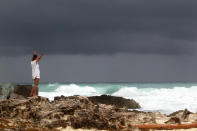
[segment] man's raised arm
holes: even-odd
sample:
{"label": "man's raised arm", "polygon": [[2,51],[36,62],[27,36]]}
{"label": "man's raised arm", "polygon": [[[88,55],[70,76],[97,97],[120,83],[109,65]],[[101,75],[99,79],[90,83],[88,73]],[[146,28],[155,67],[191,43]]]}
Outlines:
{"label": "man's raised arm", "polygon": [[33,55],[36,55],[37,54],[36,51],[33,51]]}
{"label": "man's raised arm", "polygon": [[38,63],[40,60],[44,55],[43,52],[40,56],[40,58],[39,56],[36,60]]}

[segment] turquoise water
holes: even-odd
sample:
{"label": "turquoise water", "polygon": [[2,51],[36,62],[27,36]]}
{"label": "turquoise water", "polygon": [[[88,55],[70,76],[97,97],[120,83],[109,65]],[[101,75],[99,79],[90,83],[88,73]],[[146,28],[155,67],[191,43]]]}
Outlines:
{"label": "turquoise water", "polygon": [[[122,88],[127,87],[131,87],[144,88],[169,88],[180,87],[184,87],[188,88],[192,86],[197,86],[197,83],[77,83],[75,84],[81,87],[85,87],[87,86],[92,87],[99,91],[100,92],[102,92],[106,94],[111,94],[117,91]],[[54,83],[52,84],[40,84],[39,89],[43,92],[49,92],[53,91],[59,87],[63,85],[66,85],[68,86],[74,83],[68,83],[64,84],[60,83]]]}
{"label": "turquoise water", "polygon": [[112,95],[115,96],[120,96],[125,98],[132,99],[136,100],[142,107],[140,110],[149,111],[160,111],[164,113],[169,113],[182,109],[188,108],[190,111],[197,112],[197,106],[196,102],[197,98],[197,83],[64,83],[66,84],[60,83],[54,83],[52,84],[40,84],[39,87],[39,95],[46,97],[48,97],[52,101],[55,96],[62,96],[60,95],[69,96],[73,95],[92,96],[106,94]]}

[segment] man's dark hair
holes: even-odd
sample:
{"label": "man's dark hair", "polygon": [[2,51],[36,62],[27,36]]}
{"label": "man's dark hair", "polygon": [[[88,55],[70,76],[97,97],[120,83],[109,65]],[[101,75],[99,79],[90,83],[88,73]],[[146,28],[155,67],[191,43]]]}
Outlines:
{"label": "man's dark hair", "polygon": [[36,60],[37,56],[35,53],[32,58],[32,61]]}

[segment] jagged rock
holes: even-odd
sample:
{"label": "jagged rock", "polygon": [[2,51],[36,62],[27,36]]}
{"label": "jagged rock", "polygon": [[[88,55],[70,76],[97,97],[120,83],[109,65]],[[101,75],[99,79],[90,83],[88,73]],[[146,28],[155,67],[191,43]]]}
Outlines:
{"label": "jagged rock", "polygon": [[27,120],[47,128],[53,128],[71,126],[74,128],[86,128],[90,129],[92,128],[101,129],[105,129],[118,130],[117,124],[119,123],[123,125],[127,125],[129,121],[128,120],[128,114],[132,114],[132,112],[128,112],[123,109],[109,105],[99,104],[95,105],[86,97],[78,96],[74,96],[66,97],[62,96],[60,97],[56,97],[54,101],[50,102],[47,98],[41,97],[30,97],[24,100],[16,99],[12,99],[0,101],[0,118],[12,119]]}
{"label": "jagged rock", "polygon": [[173,113],[168,116],[171,117],[175,117],[179,118],[181,122],[185,122],[190,121],[188,119],[191,114],[194,114],[186,109],[184,110],[180,110]]}
{"label": "jagged rock", "polygon": [[117,107],[122,108],[124,107],[128,109],[134,109],[141,108],[141,106],[135,101],[131,99],[127,99],[120,97],[113,96],[107,95],[102,95],[100,96],[95,96],[87,97],[95,104],[100,104],[113,105]]}
{"label": "jagged rock", "polygon": [[190,113],[191,114],[193,113],[189,111],[190,110],[185,109],[181,117],[183,119],[187,119]]}
{"label": "jagged rock", "polygon": [[29,97],[32,89],[33,88],[32,85],[15,85],[14,88],[14,93],[18,95],[24,96],[25,98]]}
{"label": "jagged rock", "polygon": [[[36,97],[29,97],[26,99],[20,100],[22,99],[18,99],[0,100],[0,130],[4,130],[14,128],[12,127],[17,127],[18,130],[25,130],[31,128],[32,130],[38,127],[45,127],[42,129],[49,130],[53,130],[61,128],[71,127],[76,128],[96,129],[103,130],[139,130],[134,126],[137,124],[148,124],[153,123],[158,124],[156,123],[165,124],[161,122],[172,118],[157,112],[153,112],[131,111],[125,110],[125,108],[120,108],[115,106],[102,104],[95,104],[86,97],[80,96],[75,96],[65,97],[63,96],[54,98],[54,101],[50,101],[46,98],[38,96]],[[196,119],[196,116],[191,116],[195,114],[189,114],[188,120],[192,119],[192,120]],[[7,125],[5,121],[1,127],[1,119],[6,120],[10,120]],[[160,121],[157,119],[163,119]]]}
{"label": "jagged rock", "polygon": [[18,117],[24,119],[39,119],[39,117],[38,113],[40,112],[40,108],[45,106],[47,102],[48,104],[49,102],[50,101],[46,98],[40,97],[33,97],[25,100],[13,99],[0,101],[0,117],[7,118]]}

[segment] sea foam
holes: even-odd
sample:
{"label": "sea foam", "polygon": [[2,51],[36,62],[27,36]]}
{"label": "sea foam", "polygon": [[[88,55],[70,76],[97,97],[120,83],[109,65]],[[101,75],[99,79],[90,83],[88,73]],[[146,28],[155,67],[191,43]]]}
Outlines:
{"label": "sea foam", "polygon": [[[197,112],[197,106],[196,102],[197,98],[197,86],[185,87],[175,87],[177,86],[170,88],[153,88],[149,87],[143,88],[136,87],[122,86],[121,88],[117,88],[114,92],[110,92],[106,90],[104,90],[105,88],[102,84],[102,87],[95,86],[89,85],[71,84],[56,84],[57,87],[52,91],[48,92],[43,91],[39,92],[39,95],[46,97],[47,97],[51,100],[53,100],[55,96],[62,96],[60,95],[69,96],[75,95],[88,96],[95,96],[103,94],[107,94],[115,96],[118,96],[126,98],[133,99],[138,102],[141,106],[142,108],[139,110],[148,111],[160,111],[160,112],[168,114],[178,110],[183,110],[186,108],[193,112]],[[107,85],[106,89],[113,89],[117,87],[112,84],[112,86]],[[47,87],[51,88],[56,85],[51,84]]]}
{"label": "sea foam", "polygon": [[[97,94],[96,90],[92,87],[87,86],[81,87],[75,84],[72,84],[68,85],[61,85],[56,89],[52,92],[39,92],[39,95],[49,98],[51,100],[53,100],[55,96],[60,96],[62,95],[67,96],[78,95],[85,96],[89,96],[100,95],[98,94]],[[51,84],[50,86],[52,86]]]}
{"label": "sea foam", "polygon": [[142,107],[141,111],[142,110],[147,111],[159,111],[168,114],[178,110],[182,110],[186,108],[193,112],[197,112],[197,106],[196,102],[197,98],[197,87],[194,86],[189,88],[184,87],[164,88],[147,88],[139,89],[135,87],[128,87],[122,88],[118,91],[112,94],[112,95],[117,96],[119,96],[136,100],[138,102],[139,102]]}

